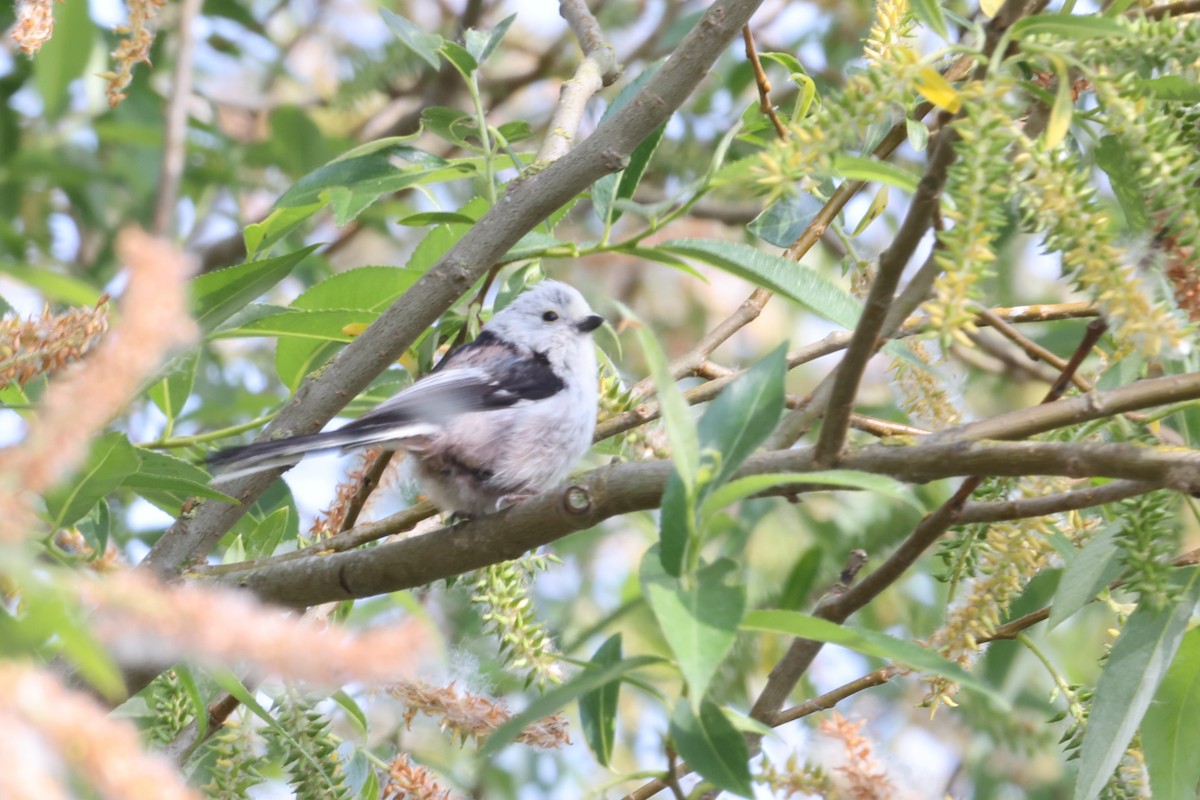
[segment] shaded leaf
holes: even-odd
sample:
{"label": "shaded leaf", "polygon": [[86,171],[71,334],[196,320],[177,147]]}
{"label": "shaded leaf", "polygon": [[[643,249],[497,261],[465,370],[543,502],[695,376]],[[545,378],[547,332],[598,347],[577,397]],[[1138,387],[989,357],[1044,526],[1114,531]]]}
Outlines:
{"label": "shaded leaf", "polygon": [[162,452],[136,447],[139,463],[136,470],[125,477],[120,485],[133,490],[157,507],[171,514],[177,514],[181,505],[190,497],[206,498],[234,504],[238,501],[234,498],[212,488],[208,485],[211,478],[206,471],[179,458]]}
{"label": "shaded leaf", "polygon": [[1077,800],[1089,800],[1098,796],[1117,766],[1168,670],[1183,638],[1190,616],[1200,594],[1200,568],[1191,568],[1173,578],[1174,588],[1166,605],[1158,610],[1143,602],[1130,616],[1112,647],[1097,684],[1080,752],[1079,773],[1073,796]]}
{"label": "shaded leaf", "polygon": [[1118,528],[1112,524],[1099,531],[1067,564],[1055,592],[1047,627],[1052,629],[1073,615],[1096,597],[1098,593],[1120,574],[1122,567],[1117,539]]}
{"label": "shaded leaf", "polygon": [[835,157],[833,163],[834,168],[846,178],[856,180],[878,182],[896,187],[915,194],[919,180],[919,176],[898,166],[869,157],[856,156],[838,153]]}
{"label": "shaded leaf", "polygon": [[670,733],[676,750],[690,768],[694,769],[705,779],[721,789],[745,797],[751,797],[753,792],[749,767],[749,751],[744,737],[714,702],[705,699],[700,705],[698,714],[686,700],[680,700],[671,718]]}
{"label": "shaded leaf", "polygon": [[1196,756],[1196,744],[1200,739],[1200,628],[1194,628],[1185,635],[1167,673],[1159,687],[1142,723],[1141,740],[1151,784],[1151,796],[1161,798],[1190,798],[1195,796],[1200,779],[1200,760]]}
{"label": "shaded leaf", "polygon": [[209,332],[288,275],[296,265],[320,245],[312,245],[289,254],[269,259],[249,262],[233,267],[204,274],[191,281],[192,313],[202,331]]}
{"label": "shaded leaf", "polygon": [[938,0],[912,0],[909,4],[916,17],[928,28],[936,33],[944,39],[948,39],[949,35],[942,9]]}
{"label": "shaded leaf", "polygon": [[1038,15],[1025,17],[1013,23],[1009,30],[1010,35],[1018,40],[1028,36],[1043,34],[1065,39],[1084,39],[1098,37],[1126,36],[1131,31],[1110,17],[1090,15],[1083,16],[1056,14],[1040,14]]}
{"label": "shaded leaf", "polygon": [[399,39],[430,66],[436,71],[439,67],[438,51],[443,42],[442,37],[425,31],[404,17],[386,8],[381,8],[380,12],[386,24]]}
{"label": "shaded leaf", "polygon": [[34,82],[43,100],[43,116],[49,122],[56,120],[67,107],[69,96],[68,89],[71,82],[82,76],[92,53],[96,32],[96,28],[90,17],[88,4],[83,2],[57,3],[54,13],[53,35],[42,46],[33,62]]}
{"label": "shaded leaf", "polygon": [[669,575],[662,568],[661,561],[652,547],[642,559],[640,578],[646,600],[651,609],[688,685],[689,696],[696,704],[703,698],[714,674],[735,640],[747,603],[746,588],[737,581],[737,565],[731,559],[722,559],[699,569],[682,581]]}
{"label": "shaded leaf", "polygon": [[[611,682],[581,696],[579,700],[579,709],[584,738],[599,763],[606,768],[610,763],[615,736],[619,683]],[[606,668],[622,660],[622,636],[617,632],[604,642],[592,656],[590,669]]]}
{"label": "shaded leaf", "polygon": [[61,483],[48,493],[45,498],[53,529],[69,527],[84,516],[102,498],[117,488],[139,465],[140,459],[136,450],[123,433],[113,432],[98,438],[91,443],[88,455],[83,464],[72,478]]}
{"label": "shaded leaf", "polygon": [[481,64],[488,58],[498,45],[508,29],[516,18],[516,14],[512,14],[501,21],[490,30],[479,31],[469,28],[464,35],[464,40],[467,50],[477,63]]}

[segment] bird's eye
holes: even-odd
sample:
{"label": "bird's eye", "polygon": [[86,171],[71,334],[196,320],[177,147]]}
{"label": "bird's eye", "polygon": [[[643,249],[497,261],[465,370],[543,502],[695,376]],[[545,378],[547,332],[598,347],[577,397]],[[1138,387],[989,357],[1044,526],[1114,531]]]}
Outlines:
{"label": "bird's eye", "polygon": [[551,310],[546,312],[542,315],[542,319],[547,322],[551,322],[555,321],[559,319],[559,314]]}

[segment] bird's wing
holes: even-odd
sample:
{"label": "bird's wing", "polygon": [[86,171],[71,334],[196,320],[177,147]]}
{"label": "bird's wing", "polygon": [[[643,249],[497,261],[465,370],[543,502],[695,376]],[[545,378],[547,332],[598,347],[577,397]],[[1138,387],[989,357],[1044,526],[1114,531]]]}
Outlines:
{"label": "bird's wing", "polygon": [[459,348],[446,357],[432,373],[355,420],[334,431],[263,442],[221,451],[208,458],[210,467],[223,470],[220,480],[225,480],[275,467],[294,464],[309,453],[347,450],[368,445],[416,440],[434,434],[449,420],[463,413],[508,408],[520,402],[545,399],[563,390],[565,384],[554,372],[546,358],[538,353],[528,354],[485,331],[472,343]]}
{"label": "bird's wing", "polygon": [[454,351],[429,375],[345,426],[340,431],[360,430],[415,423],[441,423],[458,414],[506,408],[519,402],[545,399],[563,390],[565,384],[554,372],[547,359],[539,354],[524,354],[514,347],[485,332],[473,342]]}

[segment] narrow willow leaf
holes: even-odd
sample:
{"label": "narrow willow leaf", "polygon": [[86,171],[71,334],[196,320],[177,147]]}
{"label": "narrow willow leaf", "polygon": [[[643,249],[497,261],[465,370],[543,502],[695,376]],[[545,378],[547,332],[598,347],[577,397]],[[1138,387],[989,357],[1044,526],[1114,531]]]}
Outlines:
{"label": "narrow willow leaf", "polygon": [[770,435],[783,411],[785,399],[784,384],[786,373],[786,343],[782,343],[722,391],[709,406],[696,428],[703,451],[713,450],[720,453],[720,463],[716,474],[711,479],[706,488],[718,487],[728,479],[754,450]]}
{"label": "narrow willow leaf", "polygon": [[1159,798],[1195,798],[1200,780],[1200,758],[1196,758],[1196,744],[1200,739],[1200,628],[1194,628],[1185,635],[1171,665],[1146,713],[1141,730],[1141,739],[1151,783],[1151,796]]}
{"label": "narrow willow leaf", "polygon": [[211,478],[205,470],[170,454],[142,448],[135,448],[138,458],[138,468],[126,476],[120,485],[133,490],[155,506],[171,514],[176,514],[187,499],[191,497],[211,499],[236,505],[236,499],[212,488],[208,484]]}
{"label": "narrow willow leaf", "polygon": [[1107,175],[1114,194],[1123,213],[1128,227],[1131,232],[1139,233],[1147,229],[1148,217],[1136,160],[1130,157],[1125,144],[1116,136],[1109,135],[1101,138],[1094,152],[1096,163]]}
{"label": "narrow willow leaf", "polygon": [[707,263],[785,296],[815,314],[849,330],[856,326],[860,311],[859,303],[849,294],[816,272],[792,261],[769,254],[744,243],[703,239],[678,239],[665,242],[658,248],[679,256],[691,258]]}
{"label": "narrow willow leaf", "polygon": [[1118,528],[1114,525],[1109,525],[1095,535],[1067,564],[1055,592],[1047,625],[1050,630],[1072,616],[1095,598],[1099,592],[1120,574],[1122,567],[1119,548],[1116,539]]}
{"label": "narrow willow leaf", "polygon": [[1200,568],[1191,568],[1174,577],[1171,600],[1162,608],[1156,610],[1143,602],[1129,617],[1113,645],[1097,684],[1080,752],[1079,773],[1073,796],[1074,800],[1090,800],[1097,797],[1116,768],[1171,664],[1184,636],[1191,614],[1200,595]]}
{"label": "narrow willow leaf", "polygon": [[516,18],[516,14],[512,14],[501,21],[490,30],[480,31],[469,29],[464,33],[464,41],[468,51],[478,64],[483,64],[499,44],[508,29]]}
{"label": "narrow willow leaf", "polygon": [[831,470],[808,473],[771,473],[748,476],[731,481],[712,492],[704,501],[701,512],[701,517],[707,517],[734,503],[776,487],[794,484],[810,485],[815,484],[839,488],[857,489],[876,493],[904,503],[924,514],[925,508],[913,496],[908,486],[890,477],[849,470]]}
{"label": "narrow willow leaf", "polygon": [[689,490],[694,486],[699,462],[699,447],[697,430],[690,409],[669,369],[666,357],[653,333],[643,326],[636,331],[655,386],[661,414],[664,421],[675,469]]}
{"label": "narrow willow leaf", "polygon": [[709,700],[702,700],[698,714],[687,701],[680,699],[670,722],[670,734],[676,749],[685,762],[705,779],[719,788],[744,797],[751,797],[753,793],[749,764],[749,751],[744,737],[730,721],[716,704]]}
{"label": "narrow willow leaf", "polygon": [[192,353],[177,360],[167,374],[150,388],[148,394],[155,404],[172,423],[181,413],[193,386],[198,357],[198,353]]}
{"label": "narrow willow leaf", "polygon": [[1164,75],[1159,77],[1137,80],[1136,87],[1149,96],[1162,101],[1171,102],[1200,103],[1200,84],[1187,78],[1177,75]]}
{"label": "narrow willow leaf", "polygon": [[869,207],[851,234],[852,239],[858,236],[874,221],[883,214],[887,207],[889,198],[889,186],[885,184],[879,187],[874,196]]}
{"label": "narrow willow leaf", "polygon": [[1057,86],[1054,102],[1052,106],[1044,135],[1044,145],[1047,150],[1057,147],[1065,138],[1068,133],[1074,110],[1074,102],[1069,72],[1064,61],[1056,56],[1050,59],[1055,68],[1057,79]]}
{"label": "narrow willow leaf", "polygon": [[282,256],[251,262],[201,275],[190,282],[193,316],[203,332],[209,332],[284,278],[306,257],[320,245],[313,245]]}
{"label": "narrow willow leaf", "polygon": [[53,122],[68,108],[69,86],[76,79],[82,77],[94,47],[97,29],[90,17],[88,3],[65,3],[54,9],[53,34],[42,46],[33,62],[34,82],[43,100],[42,115],[47,122]]}
{"label": "narrow willow leaf", "polygon": [[912,0],[909,4],[915,15],[924,25],[944,39],[948,39],[949,35],[941,4],[936,0]]}
{"label": "narrow willow leaf", "polygon": [[448,40],[443,40],[438,51],[467,80],[478,68],[478,62],[467,49],[456,43]]}
{"label": "narrow willow leaf", "polygon": [[489,757],[514,741],[527,726],[557,711],[582,695],[619,680],[630,673],[647,666],[664,663],[662,659],[655,656],[644,655],[627,658],[597,670],[587,669],[565,683],[547,692],[533,701],[524,709],[495,730],[480,749],[478,755],[480,759]]}
{"label": "narrow willow leaf", "polygon": [[696,703],[704,696],[715,672],[734,643],[747,603],[746,587],[737,582],[737,566],[731,559],[722,559],[698,570],[684,581],[667,574],[661,567],[661,561],[652,548],[643,557],[640,577],[645,598],[650,607],[687,683],[689,697]]}
{"label": "narrow willow leaf", "polygon": [[45,500],[53,529],[69,527],[84,516],[98,501],[121,485],[126,478],[138,468],[140,460],[135,448],[122,433],[112,432],[92,441],[87,458],[74,476],[57,486],[46,495]]}
{"label": "narrow willow leaf", "polygon": [[[600,765],[606,767],[610,764],[615,737],[619,683],[611,682],[579,697],[579,709],[584,738]],[[622,636],[617,632],[604,642],[593,655],[589,669],[601,669],[620,662],[622,658]]]}
{"label": "narrow willow leaf", "polygon": [[1064,39],[1083,39],[1099,37],[1123,37],[1129,35],[1130,29],[1120,24],[1117,20],[1107,17],[1090,15],[1084,16],[1053,14],[1043,14],[1023,18],[1014,23],[1009,30],[1011,36],[1018,41],[1025,37],[1041,34],[1045,34]]}
{"label": "narrow willow leaf", "polygon": [[999,708],[1005,708],[1009,705],[997,692],[961,666],[920,645],[873,631],[842,625],[795,611],[773,610],[756,610],[747,614],[741,625],[742,630],[766,631],[839,645],[863,654],[891,661],[951,679],[989,699]]}
{"label": "narrow willow leaf", "polygon": [[399,15],[387,8],[381,8],[380,12],[386,24],[399,39],[436,71],[440,67],[438,52],[443,42],[442,37],[436,34],[428,33],[404,17]]}

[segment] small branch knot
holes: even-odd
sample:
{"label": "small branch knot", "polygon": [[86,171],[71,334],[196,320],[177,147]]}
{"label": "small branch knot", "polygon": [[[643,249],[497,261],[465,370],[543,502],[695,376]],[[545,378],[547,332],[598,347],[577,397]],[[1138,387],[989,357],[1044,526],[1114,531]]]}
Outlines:
{"label": "small branch knot", "polygon": [[571,485],[564,491],[563,498],[563,507],[570,514],[578,516],[586,513],[590,511],[592,507],[592,502],[589,493],[585,487],[578,485]]}

